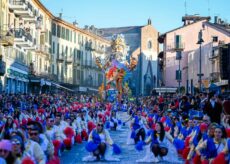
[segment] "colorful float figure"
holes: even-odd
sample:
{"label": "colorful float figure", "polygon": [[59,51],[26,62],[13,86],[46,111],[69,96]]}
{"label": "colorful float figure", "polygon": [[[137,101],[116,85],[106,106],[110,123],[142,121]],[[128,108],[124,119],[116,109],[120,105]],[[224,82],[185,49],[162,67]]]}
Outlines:
{"label": "colorful float figure", "polygon": [[[112,38],[112,43],[111,48],[112,50],[110,54],[106,56],[105,55],[104,64],[102,64],[100,57],[96,57],[96,61],[95,61],[98,67],[104,72],[105,72],[106,80],[106,86],[104,87],[105,91],[103,91],[105,92],[109,89],[116,89],[118,93],[117,97],[119,102],[120,101],[121,101],[123,94],[127,90],[127,86],[125,86],[125,81],[126,81],[131,77],[131,73],[135,68],[138,62],[138,59],[132,56],[130,56],[130,63],[126,60],[128,55],[127,52],[128,48],[126,45],[125,40],[123,35],[119,34],[120,35],[114,35]],[[98,94],[102,94],[104,92],[101,92]],[[100,91],[101,89],[103,87],[100,87]],[[100,95],[102,97],[104,96]]]}

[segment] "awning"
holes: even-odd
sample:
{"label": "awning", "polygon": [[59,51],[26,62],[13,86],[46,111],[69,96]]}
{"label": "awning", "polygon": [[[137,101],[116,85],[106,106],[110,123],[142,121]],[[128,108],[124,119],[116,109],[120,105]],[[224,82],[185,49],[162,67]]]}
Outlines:
{"label": "awning", "polygon": [[82,92],[87,92],[87,88],[85,87],[79,87],[79,91]]}
{"label": "awning", "polygon": [[98,92],[98,89],[92,88],[88,88],[89,91],[93,91]]}
{"label": "awning", "polygon": [[155,92],[162,93],[176,93],[177,89],[178,88],[153,88],[157,91]]}
{"label": "awning", "polygon": [[52,85],[56,86],[58,88],[64,89],[69,91],[74,92],[74,90],[72,90],[63,86],[62,86],[59,84],[52,82]]}

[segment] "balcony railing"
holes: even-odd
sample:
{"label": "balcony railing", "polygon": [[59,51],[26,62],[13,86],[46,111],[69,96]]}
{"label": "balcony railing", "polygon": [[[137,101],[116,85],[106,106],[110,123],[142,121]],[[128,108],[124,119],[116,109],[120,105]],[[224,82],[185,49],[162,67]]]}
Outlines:
{"label": "balcony railing", "polygon": [[46,55],[47,55],[51,54],[49,52],[49,47],[45,45],[38,45],[36,49],[37,52],[42,53]]}
{"label": "balcony railing", "polygon": [[66,56],[66,62],[69,63],[73,63],[73,56],[68,56],[70,55]]}
{"label": "balcony railing", "polygon": [[12,46],[14,43],[14,37],[12,32],[8,31],[6,31],[0,30],[0,45],[7,46]]}
{"label": "balcony railing", "polygon": [[59,53],[57,56],[57,61],[62,62],[64,61],[64,53]]}
{"label": "balcony railing", "polygon": [[26,18],[30,17],[31,18],[35,18],[35,14],[33,13],[33,9],[32,5],[24,0],[9,0],[9,8],[12,10],[14,10],[14,13],[20,16],[22,16],[22,18]]}
{"label": "balcony railing", "polygon": [[179,51],[183,51],[185,47],[185,44],[183,43],[175,43],[177,42],[170,44],[167,45],[166,50],[169,51],[174,51],[172,52]]}
{"label": "balcony railing", "polygon": [[24,0],[9,0],[9,8],[15,10],[25,10],[27,6],[26,1]]}
{"label": "balcony railing", "polygon": [[31,34],[27,32],[26,33],[24,29],[16,29],[14,30],[14,34],[15,38],[14,39],[15,43],[23,47],[32,47],[34,43],[33,42],[33,38]]}
{"label": "balcony railing", "polygon": [[212,72],[211,74],[210,72],[210,77],[212,82],[218,82],[220,79],[220,72]]}

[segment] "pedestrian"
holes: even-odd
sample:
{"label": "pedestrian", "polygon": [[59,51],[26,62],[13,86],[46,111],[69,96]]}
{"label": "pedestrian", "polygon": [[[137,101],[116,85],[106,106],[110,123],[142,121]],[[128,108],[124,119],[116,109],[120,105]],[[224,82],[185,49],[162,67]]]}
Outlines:
{"label": "pedestrian", "polygon": [[216,102],[216,100],[214,94],[215,93],[209,93],[209,97],[207,102],[206,103],[204,107],[204,113],[206,113],[210,118],[212,123],[213,122],[220,124],[221,120],[222,109],[222,105],[220,103]]}

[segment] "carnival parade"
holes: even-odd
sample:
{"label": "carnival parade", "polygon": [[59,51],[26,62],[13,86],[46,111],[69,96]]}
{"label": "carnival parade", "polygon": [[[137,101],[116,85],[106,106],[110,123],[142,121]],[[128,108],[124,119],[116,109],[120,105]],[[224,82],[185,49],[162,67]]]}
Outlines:
{"label": "carnival parade", "polygon": [[112,0],[86,0],[82,1],[68,0],[61,2],[42,0],[0,0],[0,164],[123,164],[146,163],[175,164],[230,164],[230,36],[229,11],[230,1],[173,0],[168,1]]}
{"label": "carnival parade", "polygon": [[[83,154],[73,163],[92,162],[101,162],[99,161],[124,163],[143,162],[194,163],[209,163],[213,164],[228,163],[229,159],[230,139],[229,115],[230,103],[229,97],[224,99],[219,95],[213,92],[194,95],[180,95],[176,94],[155,96],[145,96],[131,97],[125,92],[125,81],[138,62],[134,57],[129,65],[122,57],[125,49],[125,43],[122,35],[116,35],[113,39],[112,55],[105,58],[105,63],[103,66],[99,57],[95,60],[99,68],[106,73],[106,89],[100,88],[99,95],[73,95],[63,92],[56,94],[46,94],[32,95],[24,94],[10,95],[2,94],[0,98],[1,106],[1,134],[0,149],[1,163],[16,164],[52,164],[65,163],[65,159],[75,155],[70,153],[74,148],[76,152],[79,146]],[[123,156],[128,156],[132,152],[136,152],[135,161],[122,161]],[[111,89],[116,91],[112,94],[108,94]],[[119,138],[120,132],[126,135]],[[113,137],[109,134],[113,132]]]}

